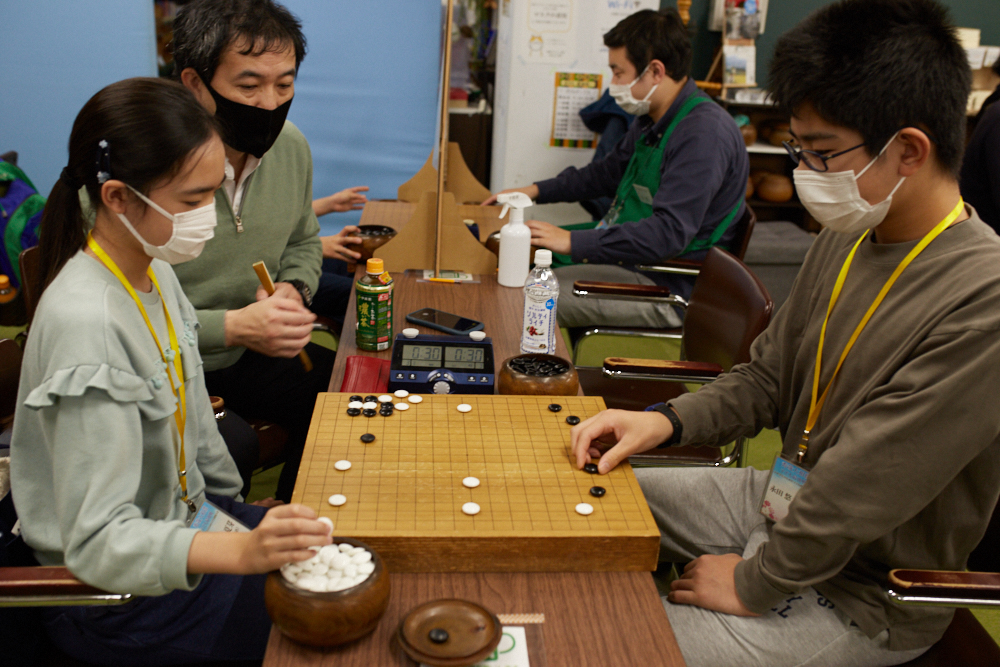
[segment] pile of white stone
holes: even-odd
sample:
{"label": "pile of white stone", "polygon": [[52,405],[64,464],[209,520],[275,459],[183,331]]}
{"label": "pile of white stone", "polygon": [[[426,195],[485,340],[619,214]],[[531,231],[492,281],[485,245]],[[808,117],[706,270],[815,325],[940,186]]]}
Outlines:
{"label": "pile of white stone", "polygon": [[321,548],[311,547],[316,553],[312,558],[296,563],[289,563],[281,567],[281,573],[285,580],[295,587],[313,592],[335,592],[351,588],[365,581],[375,569],[371,553],[362,547],[355,547],[347,543],[327,545]]}

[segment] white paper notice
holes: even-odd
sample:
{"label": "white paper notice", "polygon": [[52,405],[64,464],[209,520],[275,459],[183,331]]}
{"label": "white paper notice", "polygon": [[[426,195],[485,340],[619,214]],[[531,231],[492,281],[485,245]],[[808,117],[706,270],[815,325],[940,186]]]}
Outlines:
{"label": "white paper notice", "polygon": [[608,49],[604,44],[603,36],[622,20],[628,16],[642,9],[659,9],[659,2],[650,0],[599,0],[593,10],[595,14],[593,25],[597,27],[590,39],[591,47],[595,52],[606,54]]}
{"label": "white paper notice", "polygon": [[529,31],[526,42],[522,44],[522,55],[528,63],[560,63],[575,59],[575,36],[572,32],[573,22],[574,0],[529,0],[527,20]]}
{"label": "white paper notice", "polygon": [[[476,663],[473,667],[530,667],[526,636],[524,628],[519,626],[515,627],[504,626],[501,640],[497,648],[492,655],[480,663]],[[429,667],[422,663],[419,667]]]}

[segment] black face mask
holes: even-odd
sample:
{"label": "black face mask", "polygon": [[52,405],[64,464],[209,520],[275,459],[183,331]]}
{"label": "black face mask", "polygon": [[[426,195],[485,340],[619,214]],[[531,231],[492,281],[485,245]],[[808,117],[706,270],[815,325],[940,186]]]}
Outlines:
{"label": "black face mask", "polygon": [[238,151],[251,154],[259,159],[271,148],[283,128],[292,99],[272,110],[265,109],[236,102],[222,96],[210,86],[205,84],[216,103],[216,117],[222,126],[224,143]]}

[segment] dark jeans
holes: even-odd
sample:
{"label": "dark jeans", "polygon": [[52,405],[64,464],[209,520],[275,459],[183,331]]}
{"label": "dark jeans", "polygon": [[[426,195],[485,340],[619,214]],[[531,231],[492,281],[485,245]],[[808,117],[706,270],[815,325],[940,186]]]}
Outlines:
{"label": "dark jeans", "polygon": [[[264,605],[263,589],[266,575],[205,575],[194,591],[174,591],[163,596],[138,598],[121,606],[75,607],[50,608],[42,612],[48,637],[65,653],[87,663],[128,667],[149,667],[215,660],[262,660],[270,631],[271,622]],[[260,523],[267,508],[238,503],[229,498],[209,495],[210,500],[251,528]]]}
{"label": "dark jeans", "polygon": [[347,271],[347,265],[344,261],[328,258],[323,260],[322,272],[317,290],[310,308],[315,314],[333,320],[338,326],[338,333],[343,324],[354,279]]}
{"label": "dark jeans", "polygon": [[227,408],[248,420],[261,419],[279,424],[289,433],[289,440],[285,450],[285,465],[280,476],[275,498],[286,502],[290,500],[317,394],[328,390],[335,354],[329,349],[311,343],[304,348],[313,362],[313,369],[306,374],[298,357],[288,358],[269,357],[247,349],[236,363],[226,368],[204,373],[209,394],[222,397]]}

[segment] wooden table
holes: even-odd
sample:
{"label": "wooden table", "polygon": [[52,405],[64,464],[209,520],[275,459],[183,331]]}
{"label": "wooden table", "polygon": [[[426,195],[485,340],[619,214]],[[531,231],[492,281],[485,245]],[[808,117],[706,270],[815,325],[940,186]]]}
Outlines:
{"label": "wooden table", "polygon": [[[622,665],[649,667],[683,667],[684,663],[650,573],[643,572],[588,572],[580,573],[445,573],[393,574],[391,598],[387,612],[373,634],[347,646],[325,650],[307,648],[288,639],[273,627],[264,661],[265,667],[339,667],[414,666],[392,639],[403,615],[418,604],[439,598],[460,598],[478,602],[496,613],[545,613],[541,634],[544,651],[544,667],[602,667]],[[393,335],[406,327],[405,314],[427,306],[483,321],[486,334],[492,338],[497,364],[518,353],[523,300],[521,289],[499,287],[494,276],[478,276],[479,284],[446,284],[417,281],[417,273],[395,274]],[[351,298],[330,383],[331,391],[339,391],[348,355],[363,354],[389,359],[391,352],[359,352],[354,341],[356,314]],[[556,355],[571,358],[561,336],[557,336]],[[436,332],[418,327],[427,334]]]}
{"label": "wooden table", "polygon": [[[441,334],[431,329],[406,323],[405,315],[428,306],[483,322],[486,335],[492,339],[496,371],[504,360],[519,353],[521,323],[523,318],[523,293],[521,289],[503,287],[498,284],[495,276],[476,276],[480,283],[439,283],[418,281],[418,273],[411,271],[404,274],[392,273],[395,284],[393,298],[393,337],[406,327],[413,327],[427,334]],[[391,358],[391,349],[380,352],[359,352],[353,334],[356,329],[356,312],[352,290],[329,387],[329,391],[340,391],[348,355],[362,354],[387,359]],[[561,335],[556,334],[556,355],[570,360],[571,355]]]}

